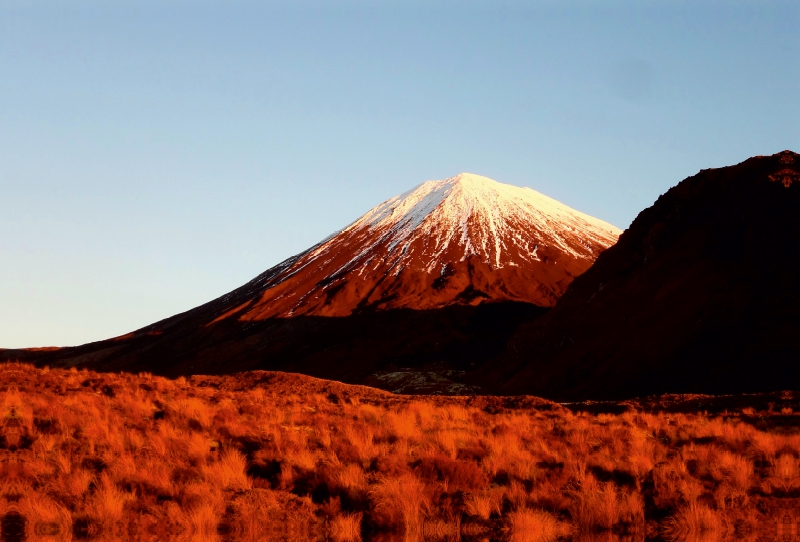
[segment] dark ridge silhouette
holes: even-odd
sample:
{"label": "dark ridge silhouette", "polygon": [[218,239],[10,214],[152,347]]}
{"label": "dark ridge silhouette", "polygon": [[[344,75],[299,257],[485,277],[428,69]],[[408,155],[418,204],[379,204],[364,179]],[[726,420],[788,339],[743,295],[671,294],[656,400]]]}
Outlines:
{"label": "dark ridge silhouette", "polygon": [[754,157],[734,166],[705,170],[679,183],[641,213],[613,247],[602,253],[593,266],[573,283],[547,316],[518,328],[500,359],[476,373],[475,381],[492,382],[492,391],[501,394],[529,393],[553,399],[618,399],[662,393],[745,393],[800,388],[800,156],[788,150],[775,155]]}

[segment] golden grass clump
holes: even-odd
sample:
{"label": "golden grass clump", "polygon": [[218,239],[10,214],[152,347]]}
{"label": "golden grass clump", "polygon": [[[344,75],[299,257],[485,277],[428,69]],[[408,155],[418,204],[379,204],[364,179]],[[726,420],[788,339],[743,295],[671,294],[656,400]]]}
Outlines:
{"label": "golden grass clump", "polygon": [[678,510],[676,514],[667,520],[664,531],[668,539],[677,542],[716,542],[722,539],[726,532],[726,527],[723,519],[718,512],[702,504],[693,503]]}
{"label": "golden grass clump", "polygon": [[423,519],[429,507],[428,497],[425,490],[425,486],[412,474],[405,473],[397,477],[385,478],[379,482],[371,492],[371,497],[375,504],[375,510],[378,514],[376,518],[377,522],[387,527],[399,528],[407,537],[412,538],[421,536],[423,532]]}
{"label": "golden grass clump", "polygon": [[363,513],[351,513],[349,514],[344,514],[334,517],[331,523],[331,533],[333,538],[339,542],[358,542],[362,541],[361,528]]}
{"label": "golden grass clump", "polygon": [[503,492],[490,489],[468,495],[465,500],[465,509],[468,514],[485,520],[489,520],[492,513],[500,514],[502,504]]}
{"label": "golden grass clump", "polygon": [[522,508],[510,513],[509,517],[510,529],[510,542],[551,542],[562,536],[569,534],[569,527],[561,523],[549,513],[539,510],[533,510],[526,508]]}

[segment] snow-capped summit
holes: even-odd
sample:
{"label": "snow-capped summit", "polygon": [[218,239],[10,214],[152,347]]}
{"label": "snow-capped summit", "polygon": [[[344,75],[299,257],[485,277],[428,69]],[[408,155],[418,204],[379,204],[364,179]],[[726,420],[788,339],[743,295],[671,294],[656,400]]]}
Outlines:
{"label": "snow-capped summit", "polygon": [[[609,224],[574,210],[529,188],[521,188],[500,183],[489,178],[469,173],[462,173],[446,180],[425,182],[414,189],[389,200],[370,211],[347,229],[363,227],[366,223],[373,230],[387,229],[393,246],[407,247],[416,238],[428,238],[425,254],[431,257],[426,269],[430,270],[435,268],[442,253],[457,245],[463,249],[462,259],[469,256],[484,257],[486,263],[497,268],[515,264],[514,253],[526,261],[541,260],[537,253],[542,236],[519,234],[516,230],[526,225],[550,237],[550,241],[577,258],[597,257],[590,243],[606,246],[615,241],[620,231]],[[411,257],[405,254],[397,260],[401,265]],[[576,232],[581,238],[578,244],[574,243]]]}
{"label": "snow-capped summit", "polygon": [[301,315],[345,316],[361,310],[398,308],[433,309],[455,304],[474,304],[495,300],[513,300],[551,307],[575,276],[588,269],[601,251],[616,242],[620,229],[572,209],[529,188],[510,186],[476,174],[463,173],[444,180],[428,181],[373,208],[356,221],[305,252],[287,260],[222,299],[224,308],[213,321],[234,317],[244,321]]}

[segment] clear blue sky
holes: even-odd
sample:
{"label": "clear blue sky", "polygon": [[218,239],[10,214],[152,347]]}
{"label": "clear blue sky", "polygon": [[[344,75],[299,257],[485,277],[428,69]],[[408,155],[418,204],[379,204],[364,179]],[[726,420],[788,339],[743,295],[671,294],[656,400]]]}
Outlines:
{"label": "clear blue sky", "polygon": [[374,205],[421,182],[467,171],[533,189],[622,227],[671,186],[700,169],[737,163],[750,156],[800,148],[800,2],[654,2],[441,2],[337,2],[69,1],[0,2],[0,347],[76,344],[122,334],[219,296],[347,224]]}

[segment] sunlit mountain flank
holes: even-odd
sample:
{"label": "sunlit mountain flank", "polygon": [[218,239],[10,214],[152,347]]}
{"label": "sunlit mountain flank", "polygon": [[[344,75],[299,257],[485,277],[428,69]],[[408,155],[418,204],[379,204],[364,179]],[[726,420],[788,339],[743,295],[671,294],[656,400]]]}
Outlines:
{"label": "sunlit mountain flank", "polygon": [[168,375],[207,373],[218,374],[253,369],[291,370],[316,376],[372,385],[395,391],[458,394],[478,392],[479,387],[460,384],[466,374],[498,354],[517,325],[536,318],[557,302],[574,278],[588,269],[600,253],[615,242],[620,232],[616,227],[572,209],[529,188],[519,188],[466,172],[444,180],[428,181],[371,209],[350,225],[307,250],[279,264],[238,289],[197,308],[109,341],[53,351],[5,351],[5,358],[34,360],[62,366],[81,366],[107,370],[145,370]]}
{"label": "sunlit mountain flank", "polygon": [[552,307],[574,277],[587,269],[600,252],[615,242],[620,232],[616,227],[574,210],[531,189],[509,186],[478,175],[463,173],[443,181],[429,181],[374,208],[353,223],[307,251],[289,259],[223,300],[235,303],[249,298],[233,309],[242,321],[300,315],[345,316],[361,310],[402,308],[433,309],[455,304],[470,304],[502,300],[527,302]]}

